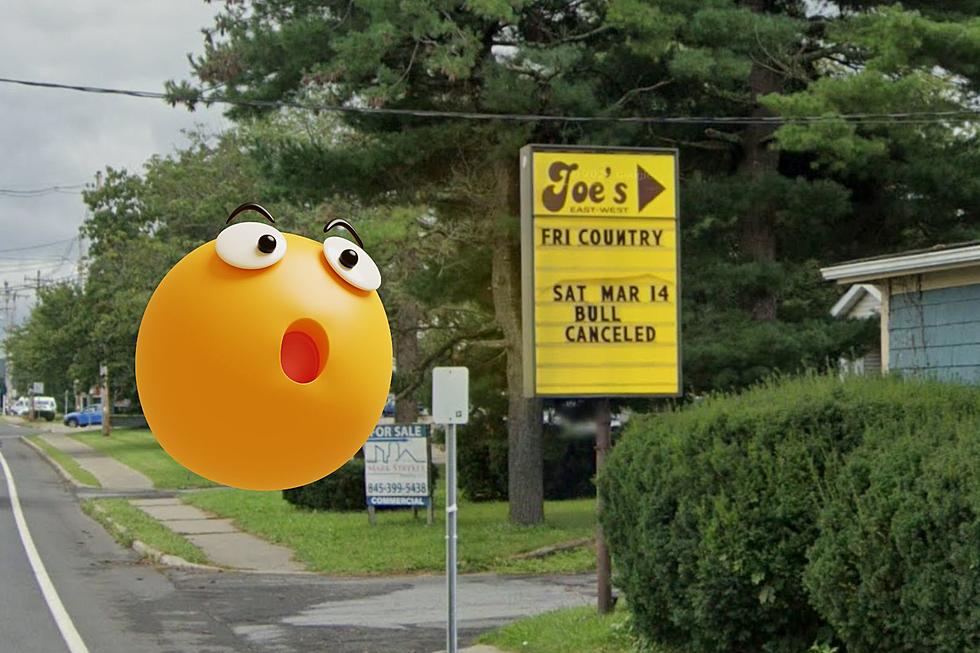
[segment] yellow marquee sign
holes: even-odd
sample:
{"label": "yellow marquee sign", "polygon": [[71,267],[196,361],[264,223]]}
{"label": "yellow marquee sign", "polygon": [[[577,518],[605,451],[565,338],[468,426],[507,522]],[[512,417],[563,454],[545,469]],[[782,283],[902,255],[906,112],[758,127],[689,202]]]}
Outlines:
{"label": "yellow marquee sign", "polygon": [[525,392],[528,396],[676,396],[680,394],[679,273],[677,151],[673,150],[557,147],[528,145],[521,150],[523,296],[524,300]]}

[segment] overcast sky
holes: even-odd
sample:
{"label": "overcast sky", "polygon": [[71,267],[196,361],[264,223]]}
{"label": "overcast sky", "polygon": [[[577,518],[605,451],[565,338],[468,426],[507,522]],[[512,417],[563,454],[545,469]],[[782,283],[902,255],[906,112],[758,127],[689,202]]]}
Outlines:
{"label": "overcast sky", "polygon": [[[4,16],[0,24],[0,77],[159,91],[167,79],[190,78],[186,54],[202,52],[201,28],[210,24],[217,7],[197,0],[15,0],[4,4]],[[107,166],[137,170],[153,153],[167,153],[187,142],[180,131],[199,125],[216,132],[227,125],[219,108],[188,110],[168,107],[163,101],[13,86],[0,83],[0,189],[28,190],[60,185],[91,183],[96,172]],[[79,249],[75,237],[86,212],[78,191],[23,198],[4,196],[0,190],[0,280],[20,287],[40,269],[44,278],[63,278],[74,273]],[[18,315],[22,319],[33,296],[22,290],[18,294]],[[55,243],[41,248],[21,249],[47,243]]]}

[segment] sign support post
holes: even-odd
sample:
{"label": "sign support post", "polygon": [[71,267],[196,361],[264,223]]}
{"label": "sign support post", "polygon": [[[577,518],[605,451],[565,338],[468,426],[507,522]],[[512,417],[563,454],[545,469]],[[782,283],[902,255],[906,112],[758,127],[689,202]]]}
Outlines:
{"label": "sign support post", "polygon": [[457,626],[456,601],[457,579],[457,515],[458,511],[456,492],[457,488],[456,473],[456,424],[448,424],[446,430],[446,451],[447,459],[446,463],[447,475],[446,500],[447,582],[448,615],[447,628],[447,653],[457,653]]}
{"label": "sign support post", "polygon": [[468,423],[468,369],[464,367],[439,367],[433,369],[433,407],[432,414],[434,423],[446,425],[446,557],[447,579],[447,653],[458,653],[457,612],[456,596],[457,592],[457,517],[458,513],[456,467],[456,425]]}
{"label": "sign support post", "polygon": [[427,526],[432,526],[434,522],[434,494],[433,471],[434,465],[432,461],[432,450],[431,439],[427,439],[427,456],[428,460],[427,469],[427,479],[429,490],[429,500],[426,510]]}
{"label": "sign support post", "polygon": [[[597,518],[596,531],[597,584],[597,609],[600,614],[607,614],[612,612],[614,608],[612,596],[611,561],[609,550],[606,543],[601,522]],[[596,401],[596,414],[595,418],[596,430],[596,474],[600,473],[604,466],[606,456],[611,446],[610,427],[611,423],[610,402],[608,398],[601,398]],[[601,496],[597,495],[596,502],[597,517],[601,515],[603,509]]]}

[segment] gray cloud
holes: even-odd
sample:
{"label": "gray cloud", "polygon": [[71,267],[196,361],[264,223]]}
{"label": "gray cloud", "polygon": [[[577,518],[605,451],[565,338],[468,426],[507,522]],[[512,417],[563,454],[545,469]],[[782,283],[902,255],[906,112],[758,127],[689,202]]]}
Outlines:
{"label": "gray cloud", "polygon": [[[202,51],[201,28],[210,24],[217,7],[198,0],[72,0],[26,0],[6,4],[0,28],[0,76],[58,82],[160,91],[165,80],[189,77],[186,53]],[[95,173],[108,165],[135,171],[154,153],[167,153],[187,142],[180,131],[198,126],[216,132],[227,125],[218,107],[192,112],[152,100],[0,85],[0,188],[29,189],[61,184],[92,183]],[[85,215],[85,207],[77,193],[56,193],[34,198],[0,197],[0,251],[74,238]],[[38,268],[46,278],[60,278],[73,274],[78,254],[77,244],[69,251],[67,241],[39,249],[0,252],[0,280],[22,287]],[[32,297],[28,291],[20,291],[18,313],[22,317]]]}

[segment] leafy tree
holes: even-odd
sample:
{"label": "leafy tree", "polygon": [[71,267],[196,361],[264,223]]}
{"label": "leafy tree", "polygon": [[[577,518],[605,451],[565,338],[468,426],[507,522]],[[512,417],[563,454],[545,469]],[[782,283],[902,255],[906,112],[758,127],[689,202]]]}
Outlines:
{"label": "leafy tree", "polygon": [[8,357],[7,364],[11,365],[13,382],[18,389],[28,389],[35,380],[45,383],[45,394],[59,399],[67,391],[73,391],[71,367],[76,359],[78,347],[84,343],[87,329],[91,326],[91,317],[86,311],[83,304],[82,290],[75,284],[59,284],[38,289],[37,303],[26,322],[10,331],[5,342]]}
{"label": "leafy tree", "polygon": [[[96,382],[100,364],[107,364],[113,395],[139,402],[135,384],[135,347],[141,317],[152,292],[169,269],[188,251],[215,237],[224,225],[224,218],[238,203],[261,196],[259,176],[236,131],[213,140],[201,134],[192,134],[192,145],[169,156],[151,156],[140,175],[109,168],[83,196],[91,212],[81,229],[90,242],[86,282],[80,300],[89,318],[84,336],[80,338],[70,373],[88,382]],[[285,226],[313,222],[304,211],[270,204]]]}

